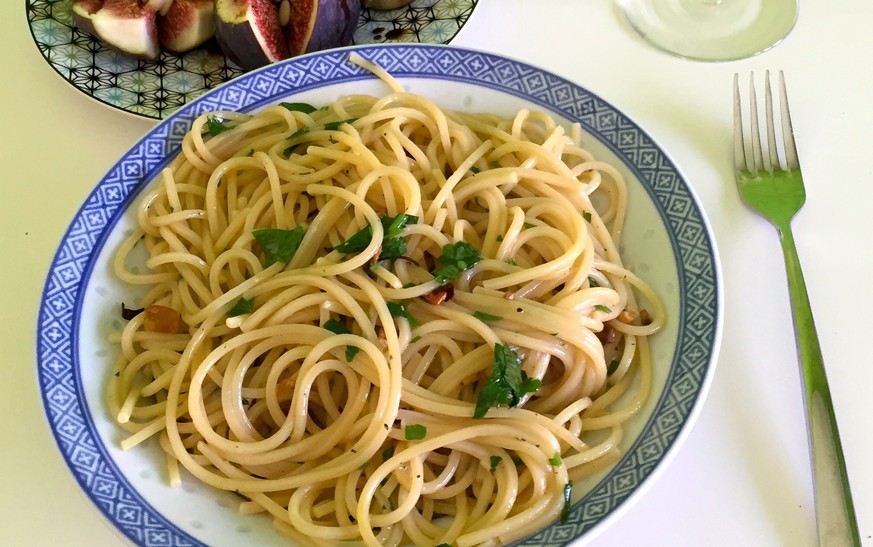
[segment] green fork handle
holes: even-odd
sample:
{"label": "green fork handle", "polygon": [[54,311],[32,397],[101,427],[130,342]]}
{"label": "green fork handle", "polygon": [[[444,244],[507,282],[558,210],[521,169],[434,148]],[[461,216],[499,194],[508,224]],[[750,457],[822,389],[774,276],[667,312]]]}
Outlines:
{"label": "green fork handle", "polygon": [[850,545],[860,547],[860,537],[849,485],[846,467],[830,392],[827,381],[820,347],[799,259],[789,221],[778,227],[786,267],[797,342],[805,387],[805,400],[813,470],[819,543],[823,547]]}

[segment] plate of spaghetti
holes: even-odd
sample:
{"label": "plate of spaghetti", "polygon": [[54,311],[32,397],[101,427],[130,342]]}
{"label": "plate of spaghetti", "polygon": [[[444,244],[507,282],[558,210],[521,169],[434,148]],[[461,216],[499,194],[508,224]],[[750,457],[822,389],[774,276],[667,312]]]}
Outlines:
{"label": "plate of spaghetti", "polygon": [[69,226],[49,271],[38,326],[38,372],[48,421],[69,468],[96,507],[130,540],[140,545],[561,545],[590,536],[616,518],[677,449],[706,393],[720,337],[721,303],[718,259],[704,213],[676,167],[647,134],[609,103],[557,75],[497,55],[452,47],[416,44],[354,47],[298,57],[243,75],[186,105],[150,131],[100,181]]}

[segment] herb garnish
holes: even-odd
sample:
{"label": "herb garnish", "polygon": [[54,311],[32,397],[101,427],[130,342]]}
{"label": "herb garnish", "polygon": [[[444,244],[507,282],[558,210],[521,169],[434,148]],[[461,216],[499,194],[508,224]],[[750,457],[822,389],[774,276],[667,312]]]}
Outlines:
{"label": "herb garnish", "polygon": [[607,373],[608,375],[612,375],[617,369],[621,361],[614,359],[612,360],[611,360],[607,366]]}
{"label": "herb garnish", "polygon": [[419,324],[415,318],[407,311],[405,304],[398,302],[390,301],[386,303],[390,313],[391,313],[392,317],[401,317],[407,320],[412,328],[419,326]]}
{"label": "herb garnish", "polygon": [[405,425],[405,440],[417,440],[424,439],[427,433],[427,427],[423,425],[418,424]]}
{"label": "herb garnish", "polygon": [[518,405],[522,396],[536,391],[541,386],[541,380],[530,378],[521,368],[521,359],[516,352],[507,345],[501,344],[496,344],[494,350],[494,361],[492,375],[479,394],[473,416],[475,418],[482,418],[492,406],[498,406],[506,404],[513,408]]}
{"label": "herb garnish", "polygon": [[318,110],[313,106],[307,103],[297,102],[281,102],[280,105],[281,106],[292,112],[301,112],[305,114],[309,114]]}
{"label": "herb garnish", "polygon": [[[325,322],[324,327],[335,334],[348,334],[351,332],[341,323],[335,319],[332,318]],[[358,352],[359,348],[355,346],[347,345],[345,353],[345,358],[347,362],[350,362]]]}
{"label": "herb garnish", "polygon": [[583,211],[582,216],[585,221],[590,223],[592,219],[592,215],[591,213],[587,211]]}
{"label": "herb garnish", "polygon": [[271,228],[266,228],[253,230],[252,234],[259,243],[264,252],[265,259],[264,266],[268,267],[277,262],[287,263],[291,259],[301,243],[305,230],[302,226],[298,226],[291,230],[287,230]]}
{"label": "herb garnish", "polygon": [[498,456],[491,456],[490,459],[490,471],[493,473],[496,469],[498,465],[502,462],[502,457]]}
{"label": "herb garnish", "polygon": [[208,116],[206,126],[207,124],[207,129],[210,135],[215,136],[232,128],[227,126],[219,119],[215,116]]}
{"label": "herb garnish", "polygon": [[502,318],[501,316],[493,315],[485,312],[479,311],[474,311],[473,316],[480,320],[484,322],[492,322],[501,320]]}
{"label": "herb garnish", "polygon": [[605,313],[611,313],[611,309],[610,308],[606,306],[601,304],[598,304],[594,306],[595,311],[596,310]]}
{"label": "herb garnish", "polygon": [[480,251],[466,242],[461,241],[459,242],[445,245],[442,249],[442,255],[437,259],[441,266],[432,272],[436,279],[437,283],[441,284],[460,275],[460,273],[476,265],[481,260]]}
{"label": "herb garnish", "polygon": [[338,130],[341,125],[348,123],[350,124],[357,120],[357,118],[350,118],[348,119],[331,122],[324,123],[324,130]]}
{"label": "herb garnish", "polygon": [[382,460],[383,462],[388,460],[389,459],[394,456],[395,450],[395,445],[391,445],[385,449],[381,454]]}
{"label": "herb garnish", "polygon": [[254,310],[254,299],[246,299],[241,297],[228,311],[227,314],[228,317],[233,317],[250,313]]}
{"label": "herb garnish", "polygon": [[560,453],[556,452],[549,460],[549,464],[553,467],[558,467],[562,465],[562,459]]}
{"label": "herb garnish", "polygon": [[[406,251],[406,242],[402,235],[403,229],[409,224],[414,224],[418,222],[418,217],[413,215],[400,214],[394,217],[384,216],[380,217],[384,232],[381,251],[379,256],[379,260],[401,257]],[[363,251],[372,241],[373,233],[372,226],[369,224],[335,247],[338,252],[345,254]]]}
{"label": "herb garnish", "polygon": [[594,288],[600,287],[600,285],[597,281],[597,280],[592,277],[588,277],[589,285],[589,287]]}
{"label": "herb garnish", "polygon": [[567,522],[570,515],[573,482],[571,479],[564,487],[563,495],[564,499],[564,505],[561,512],[560,521],[563,524]]}

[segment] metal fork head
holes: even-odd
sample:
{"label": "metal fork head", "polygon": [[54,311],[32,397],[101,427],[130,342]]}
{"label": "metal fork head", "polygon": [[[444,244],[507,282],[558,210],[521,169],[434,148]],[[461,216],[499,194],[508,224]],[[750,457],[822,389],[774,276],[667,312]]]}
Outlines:
{"label": "metal fork head", "polygon": [[738,74],[734,74],[734,144],[735,166],[737,171],[746,171],[756,175],[761,169],[771,173],[778,170],[800,169],[789,109],[783,71],[779,70],[779,81],[780,107],[783,143],[784,169],[781,165],[777,147],[769,69],[765,75],[765,120],[767,132],[767,151],[765,155],[762,148],[758,118],[757,96],[754,83],[754,73],[750,77],[750,104],[749,115],[751,143],[747,147],[744,136]]}

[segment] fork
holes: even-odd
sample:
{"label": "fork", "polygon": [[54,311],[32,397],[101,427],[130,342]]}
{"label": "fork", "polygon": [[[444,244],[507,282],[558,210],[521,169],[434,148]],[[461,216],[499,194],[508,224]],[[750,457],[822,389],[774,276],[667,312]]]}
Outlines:
{"label": "fork", "polygon": [[779,90],[784,168],[780,161],[777,145],[769,70],[765,77],[765,119],[768,149],[762,150],[754,76],[750,76],[750,93],[749,132],[751,141],[748,155],[744,137],[738,75],[734,74],[734,147],[736,178],[739,193],[744,202],[774,225],[779,234],[786,266],[798,351],[804,379],[806,419],[811,450],[819,545],[824,546],[849,545],[860,546],[860,539],[836,420],[812,313],[791,228],[791,221],[805,201],[805,192],[791,123],[783,72],[779,71]]}

